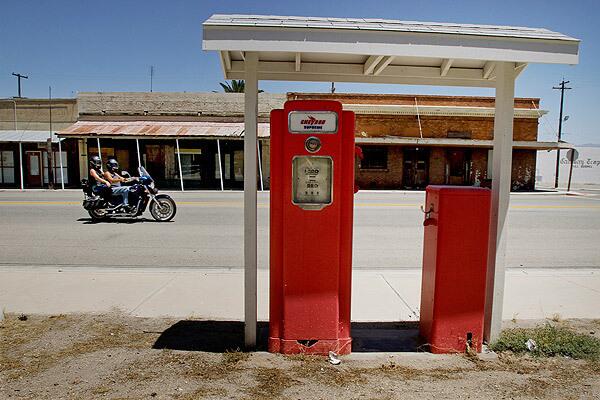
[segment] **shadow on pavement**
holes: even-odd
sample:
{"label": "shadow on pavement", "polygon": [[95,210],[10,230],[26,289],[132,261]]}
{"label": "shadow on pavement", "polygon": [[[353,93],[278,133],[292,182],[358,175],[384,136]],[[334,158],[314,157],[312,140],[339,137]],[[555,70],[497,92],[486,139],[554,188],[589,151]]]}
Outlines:
{"label": "shadow on pavement", "polygon": [[[237,321],[199,321],[183,320],[176,323],[164,331],[156,341],[152,348],[190,351],[221,352],[240,350],[244,348],[244,323]],[[371,322],[367,323],[352,323],[353,352],[414,352],[418,350],[419,343],[418,332],[418,322]],[[266,351],[268,339],[268,322],[259,322],[257,328],[257,351]]]}
{"label": "shadow on pavement", "polygon": [[[105,224],[109,223],[118,224],[129,224],[149,222],[155,223],[156,222],[160,222],[153,219],[143,218],[109,218],[102,220],[95,220],[91,218],[80,218],[76,220],[85,224]],[[171,220],[167,222],[172,222]]]}

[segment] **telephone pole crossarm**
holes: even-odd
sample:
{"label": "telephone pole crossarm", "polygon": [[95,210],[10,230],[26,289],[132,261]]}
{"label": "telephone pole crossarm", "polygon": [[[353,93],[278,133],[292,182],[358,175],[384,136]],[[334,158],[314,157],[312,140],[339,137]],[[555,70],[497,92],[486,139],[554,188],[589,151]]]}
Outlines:
{"label": "telephone pole crossarm", "polygon": [[22,97],[21,94],[21,79],[28,79],[28,76],[23,75],[19,73],[14,73],[13,71],[12,75],[18,78],[18,96],[16,97],[20,98]]}

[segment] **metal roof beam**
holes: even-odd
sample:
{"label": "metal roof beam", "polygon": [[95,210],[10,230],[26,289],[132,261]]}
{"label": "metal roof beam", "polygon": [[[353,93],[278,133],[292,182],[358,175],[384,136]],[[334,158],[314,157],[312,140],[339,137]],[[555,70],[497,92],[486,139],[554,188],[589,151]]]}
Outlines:
{"label": "metal roof beam", "polygon": [[[296,73],[295,62],[260,61],[258,67],[259,80],[316,81],[356,82],[391,83],[401,84],[440,85],[476,87],[494,87],[494,80],[482,79],[481,70],[476,68],[451,68],[444,77],[440,77],[440,67],[427,67],[388,65],[385,59],[386,67],[381,65],[376,68],[381,70],[377,75],[364,75],[364,64],[326,63],[302,63],[302,70]],[[243,79],[244,73],[244,61],[232,61],[232,68],[228,75],[229,79]]]}
{"label": "metal roof beam", "polygon": [[516,63],[515,68],[515,77],[516,77],[526,68],[528,64],[526,63]]}
{"label": "metal roof beam", "polygon": [[367,60],[364,65],[363,75],[367,75],[372,74],[375,67],[383,58],[385,56],[369,56]]}
{"label": "metal roof beam", "polygon": [[387,68],[389,64],[393,61],[395,57],[393,56],[388,56],[382,61],[378,65],[375,69],[373,73],[374,75],[378,75]]}
{"label": "metal roof beam", "polygon": [[445,76],[446,76],[451,67],[452,64],[454,60],[452,59],[444,59],[442,62],[440,69],[440,76],[444,77]]}
{"label": "metal roof beam", "polygon": [[483,79],[490,79],[490,76],[494,69],[495,69],[496,63],[491,61],[489,61],[485,63],[483,69]]}

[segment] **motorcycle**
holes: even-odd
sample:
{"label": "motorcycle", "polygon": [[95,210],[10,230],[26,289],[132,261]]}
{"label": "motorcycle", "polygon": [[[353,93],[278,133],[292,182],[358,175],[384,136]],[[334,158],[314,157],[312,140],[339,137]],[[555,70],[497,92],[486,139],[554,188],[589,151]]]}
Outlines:
{"label": "motorcycle", "polygon": [[[148,206],[150,213],[155,220],[161,222],[166,222],[172,220],[176,213],[176,203],[168,194],[158,194],[158,189],[155,188],[154,181],[143,166],[138,169],[139,174],[139,178],[130,178],[128,183],[129,189],[129,206],[125,207],[122,203],[122,197],[119,195],[114,195],[111,189],[103,185],[96,193],[92,190],[92,186],[88,180],[82,180],[82,189],[84,194],[83,207],[89,214],[92,220],[98,221],[107,219],[113,217],[135,218],[143,214]],[[129,178],[129,174],[125,171],[122,171],[122,176]]]}

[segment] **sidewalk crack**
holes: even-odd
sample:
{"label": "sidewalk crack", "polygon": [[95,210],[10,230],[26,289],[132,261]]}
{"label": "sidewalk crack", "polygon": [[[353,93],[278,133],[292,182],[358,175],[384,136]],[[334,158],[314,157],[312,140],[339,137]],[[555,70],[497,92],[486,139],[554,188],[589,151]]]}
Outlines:
{"label": "sidewalk crack", "polygon": [[153,297],[157,294],[163,289],[170,284],[177,278],[179,274],[175,273],[173,277],[166,282],[143,299],[140,303],[128,312],[128,314],[132,314],[144,304]]}
{"label": "sidewalk crack", "polygon": [[385,277],[383,274],[379,274],[380,276],[384,281],[392,290],[398,297],[401,301],[410,311],[414,317],[419,321],[420,317],[416,311],[406,302],[400,294],[390,283]]}

